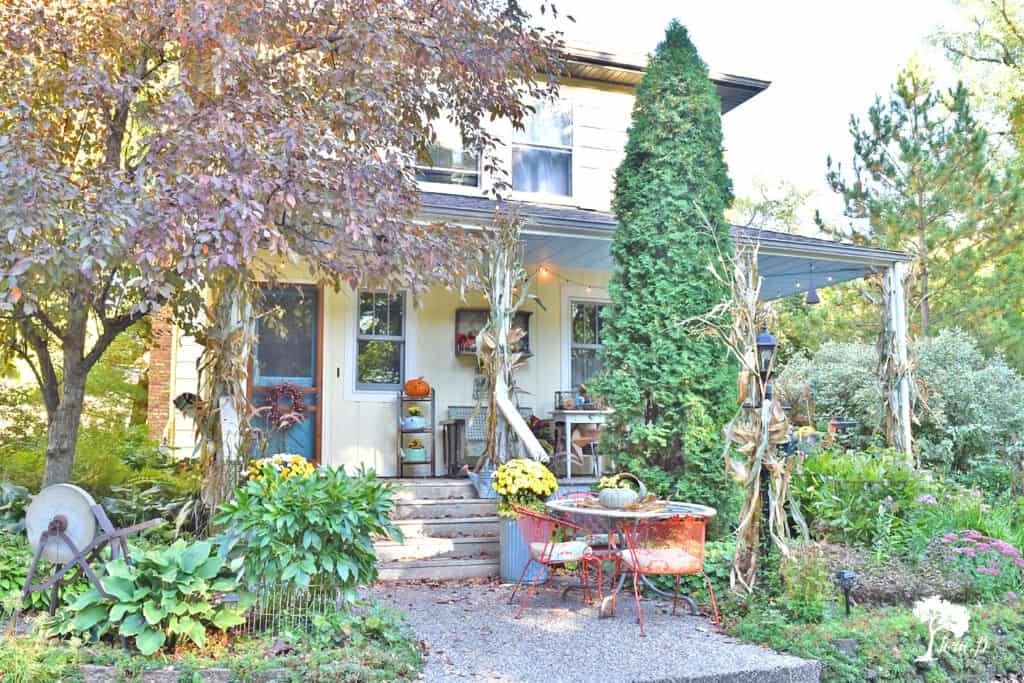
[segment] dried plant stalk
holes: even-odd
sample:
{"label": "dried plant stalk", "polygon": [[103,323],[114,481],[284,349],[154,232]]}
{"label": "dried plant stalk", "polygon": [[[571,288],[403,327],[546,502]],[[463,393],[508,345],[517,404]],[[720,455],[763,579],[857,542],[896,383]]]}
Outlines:
{"label": "dried plant stalk", "polygon": [[761,537],[766,523],[768,537],[784,557],[790,557],[789,516],[807,538],[807,529],[799,508],[789,489],[790,476],[797,461],[780,453],[778,446],[788,441],[788,419],[779,402],[764,398],[757,409],[744,404],[748,398],[754,406],[758,397],[764,397],[766,388],[758,371],[756,344],[758,331],[769,326],[775,320],[773,308],[760,299],[762,281],[756,270],[758,250],[756,246],[738,245],[730,256],[719,249],[716,261],[708,266],[715,277],[729,288],[730,295],[727,300],[696,320],[704,325],[705,332],[719,338],[739,363],[738,382],[740,408],[724,430],[725,442],[723,452],[726,474],[742,485],[745,493],[737,530],[738,541],[730,578],[732,589],[753,592],[758,564],[762,550]]}

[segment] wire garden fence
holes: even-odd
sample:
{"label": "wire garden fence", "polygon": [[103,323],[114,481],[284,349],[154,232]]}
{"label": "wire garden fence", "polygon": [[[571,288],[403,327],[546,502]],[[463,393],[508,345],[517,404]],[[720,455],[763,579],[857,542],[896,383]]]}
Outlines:
{"label": "wire garden fence", "polygon": [[312,627],[314,619],[320,616],[326,616],[345,609],[344,590],[336,585],[323,585],[315,584],[303,589],[293,588],[282,589],[278,586],[261,586],[256,592],[257,598],[255,603],[248,612],[246,623],[236,628],[236,633],[242,634],[269,633],[275,634],[287,631],[307,630]]}

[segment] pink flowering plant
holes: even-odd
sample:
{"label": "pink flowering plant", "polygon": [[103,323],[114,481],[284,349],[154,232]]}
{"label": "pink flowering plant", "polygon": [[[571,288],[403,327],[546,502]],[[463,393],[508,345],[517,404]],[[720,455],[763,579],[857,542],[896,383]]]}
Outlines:
{"label": "pink flowering plant", "polygon": [[944,534],[935,540],[943,550],[943,556],[954,571],[962,575],[967,581],[968,590],[978,596],[1000,599],[1010,596],[1014,600],[1024,584],[1024,558],[1020,549],[1005,541],[985,535],[978,531],[969,529]]}

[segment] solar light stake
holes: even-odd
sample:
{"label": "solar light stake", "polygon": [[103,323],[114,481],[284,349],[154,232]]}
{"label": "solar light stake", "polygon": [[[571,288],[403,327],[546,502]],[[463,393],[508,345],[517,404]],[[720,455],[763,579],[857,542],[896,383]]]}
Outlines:
{"label": "solar light stake", "polygon": [[850,614],[850,593],[857,577],[856,573],[848,569],[837,571],[833,576],[834,580],[838,583],[844,594],[845,606],[845,612],[848,617]]}

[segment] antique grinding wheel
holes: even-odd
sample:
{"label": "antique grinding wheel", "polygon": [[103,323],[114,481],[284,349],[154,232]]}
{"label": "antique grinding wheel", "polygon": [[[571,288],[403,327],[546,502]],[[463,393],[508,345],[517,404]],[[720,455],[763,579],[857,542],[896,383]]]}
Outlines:
{"label": "antique grinding wheel", "polygon": [[[36,591],[50,590],[50,613],[55,614],[60,586],[70,584],[83,574],[103,596],[113,598],[105,590],[92,564],[105,568],[105,561],[121,559],[130,562],[127,540],[128,535],[161,523],[162,519],[155,519],[121,529],[115,529],[103,509],[87,491],[70,484],[57,484],[47,487],[35,496],[26,511],[26,529],[28,540],[34,552],[22,594],[23,600]],[[45,560],[53,566],[53,575],[39,582],[34,582],[40,560]],[[109,547],[109,556],[105,557],[103,551]],[[16,619],[11,619],[9,631]]]}
{"label": "antique grinding wheel", "polygon": [[93,509],[97,505],[89,493],[77,486],[70,484],[58,484],[43,489],[32,501],[26,511],[26,527],[28,540],[33,550],[38,552],[41,558],[55,564],[67,564],[73,561],[80,550],[86,548],[96,536],[97,522]]}

